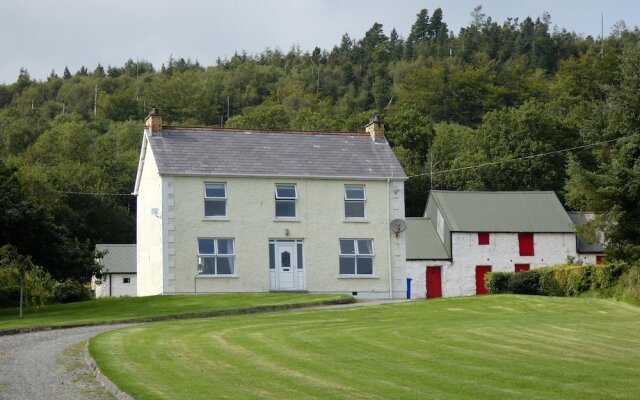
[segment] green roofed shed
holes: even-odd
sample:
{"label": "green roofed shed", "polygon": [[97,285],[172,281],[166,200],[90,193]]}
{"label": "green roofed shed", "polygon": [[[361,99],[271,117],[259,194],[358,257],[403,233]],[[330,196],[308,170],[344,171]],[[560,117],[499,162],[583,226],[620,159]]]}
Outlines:
{"label": "green roofed shed", "polygon": [[102,272],[106,274],[136,274],[136,244],[97,244],[95,249],[101,252],[106,251],[106,254],[99,261],[102,266]]}
{"label": "green roofed shed", "polygon": [[548,233],[574,233],[573,223],[554,192],[550,191],[487,192],[441,191],[430,191],[430,197],[435,202],[451,232],[525,232]]}

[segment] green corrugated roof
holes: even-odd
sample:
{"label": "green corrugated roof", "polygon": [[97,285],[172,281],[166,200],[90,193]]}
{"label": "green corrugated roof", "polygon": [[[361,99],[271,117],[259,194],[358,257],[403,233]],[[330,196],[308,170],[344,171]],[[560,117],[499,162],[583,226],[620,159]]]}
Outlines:
{"label": "green corrugated roof", "polygon": [[100,260],[100,264],[103,266],[102,271],[104,273],[136,273],[136,244],[96,244],[96,250],[101,251],[108,251]]}
{"label": "green corrugated roof", "polygon": [[434,191],[430,191],[430,197],[434,199],[451,231],[472,232],[537,232],[544,233],[567,232],[574,232],[571,220],[554,192],[548,191],[490,192]]}
{"label": "green corrugated roof", "polygon": [[446,251],[444,246],[437,234],[435,227],[431,220],[426,218],[406,218],[407,225],[406,234],[406,249],[407,259],[412,260],[433,260],[450,259],[449,255]]}

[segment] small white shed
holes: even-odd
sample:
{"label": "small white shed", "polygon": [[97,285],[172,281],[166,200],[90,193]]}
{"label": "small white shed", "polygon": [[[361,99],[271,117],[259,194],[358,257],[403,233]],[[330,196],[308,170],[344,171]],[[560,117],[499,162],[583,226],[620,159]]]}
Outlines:
{"label": "small white shed", "polygon": [[98,261],[102,267],[102,277],[99,279],[94,276],[91,283],[92,288],[95,292],[96,298],[107,297],[136,296],[137,290],[136,257],[136,244],[96,244],[96,250],[105,253]]}

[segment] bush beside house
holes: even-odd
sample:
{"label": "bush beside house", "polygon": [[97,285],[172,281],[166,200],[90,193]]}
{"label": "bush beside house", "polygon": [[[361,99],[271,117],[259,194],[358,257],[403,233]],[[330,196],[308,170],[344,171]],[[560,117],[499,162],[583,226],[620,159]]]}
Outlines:
{"label": "bush beside house", "polygon": [[589,292],[594,292],[601,296],[610,297],[633,302],[640,304],[640,266],[631,266],[624,264],[609,264],[605,265],[562,265],[515,273],[500,272],[490,273],[485,276],[485,284],[490,294],[508,293],[553,296],[574,296]]}
{"label": "bush beside house", "polygon": [[64,303],[89,299],[89,291],[78,280],[68,279],[62,282],[56,281],[49,272],[41,266],[33,264],[30,257],[21,255],[13,245],[0,246],[0,308],[7,307],[18,307],[20,302],[21,281],[23,285],[23,297],[24,305],[27,309],[32,307],[36,309],[55,302]]}

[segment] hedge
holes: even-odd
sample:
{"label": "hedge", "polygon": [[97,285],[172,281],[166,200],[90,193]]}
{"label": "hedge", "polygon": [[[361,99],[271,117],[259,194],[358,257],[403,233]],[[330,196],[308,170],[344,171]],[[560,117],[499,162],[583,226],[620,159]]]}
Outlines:
{"label": "hedge", "polygon": [[[618,285],[620,278],[631,270],[640,270],[640,267],[632,267],[622,264],[608,264],[606,265],[572,265],[554,266],[516,273],[510,273],[500,272],[490,273],[485,276],[485,284],[489,293],[495,294],[504,293],[527,294],[553,296],[574,296],[592,290],[601,291],[611,289]],[[633,279],[628,291],[633,292]]]}

